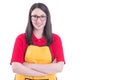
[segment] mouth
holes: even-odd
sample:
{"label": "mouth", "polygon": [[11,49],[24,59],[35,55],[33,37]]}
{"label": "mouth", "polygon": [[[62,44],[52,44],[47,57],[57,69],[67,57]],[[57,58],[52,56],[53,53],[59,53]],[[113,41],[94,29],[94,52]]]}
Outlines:
{"label": "mouth", "polygon": [[37,24],[36,22],[35,26],[40,27],[43,25],[41,24]]}

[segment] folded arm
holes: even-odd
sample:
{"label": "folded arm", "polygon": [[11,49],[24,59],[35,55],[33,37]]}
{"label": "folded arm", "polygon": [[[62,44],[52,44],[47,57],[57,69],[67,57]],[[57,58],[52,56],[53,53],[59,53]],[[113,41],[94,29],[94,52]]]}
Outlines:
{"label": "folded arm", "polygon": [[39,72],[27,67],[26,66],[22,64],[17,62],[13,62],[12,65],[12,69],[14,73],[23,74],[23,75],[32,76],[43,76],[47,75],[47,74]]}
{"label": "folded arm", "polygon": [[54,74],[58,73],[62,71],[64,66],[64,62],[62,61],[60,62],[55,63],[55,62],[48,64],[38,64],[26,63],[25,61],[24,65],[34,70],[47,74]]}

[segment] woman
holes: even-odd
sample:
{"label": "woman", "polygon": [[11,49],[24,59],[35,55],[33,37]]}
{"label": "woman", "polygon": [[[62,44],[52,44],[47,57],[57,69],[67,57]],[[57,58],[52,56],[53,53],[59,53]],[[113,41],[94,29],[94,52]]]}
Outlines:
{"label": "woman", "polygon": [[46,5],[42,3],[36,3],[32,5],[30,9],[28,19],[28,23],[26,28],[26,32],[21,34],[17,36],[14,46],[13,52],[11,60],[12,69],[15,74],[16,72],[15,80],[56,80],[56,78],[55,74],[61,72],[64,66],[64,62],[65,64],[63,49],[61,39],[57,34],[52,33],[52,29],[50,15],[49,11]]}

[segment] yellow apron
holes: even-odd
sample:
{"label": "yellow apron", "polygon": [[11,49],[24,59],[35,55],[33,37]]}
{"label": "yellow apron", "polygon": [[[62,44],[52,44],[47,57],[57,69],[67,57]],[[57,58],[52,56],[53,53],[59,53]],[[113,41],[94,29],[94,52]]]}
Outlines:
{"label": "yellow apron", "polygon": [[[33,63],[38,64],[48,64],[52,62],[52,59],[50,51],[48,46],[39,46],[41,47],[33,45],[29,45],[26,52],[25,57],[25,62]],[[36,76],[38,77],[32,76],[27,76],[19,74],[16,74],[15,80],[56,80],[56,78],[55,74],[50,74],[46,76]]]}

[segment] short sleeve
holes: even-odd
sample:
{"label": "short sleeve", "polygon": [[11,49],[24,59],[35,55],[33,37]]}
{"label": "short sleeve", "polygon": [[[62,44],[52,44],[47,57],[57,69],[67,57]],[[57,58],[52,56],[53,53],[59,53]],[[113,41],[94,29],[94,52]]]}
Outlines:
{"label": "short sleeve", "polygon": [[57,34],[53,34],[53,40],[52,44],[51,44],[54,56],[54,58],[55,58],[57,62],[63,61],[65,64],[64,53],[61,39]]}
{"label": "short sleeve", "polygon": [[13,62],[18,62],[23,63],[24,61],[24,55],[25,51],[24,53],[25,48],[25,44],[24,46],[25,40],[24,35],[20,35],[16,38],[15,43],[13,49],[12,57],[11,60],[10,64]]}

